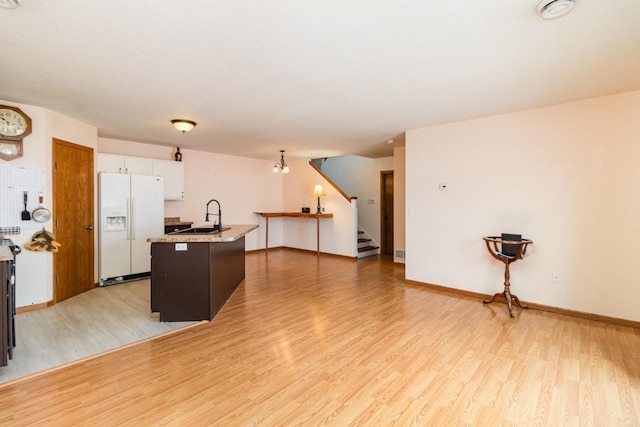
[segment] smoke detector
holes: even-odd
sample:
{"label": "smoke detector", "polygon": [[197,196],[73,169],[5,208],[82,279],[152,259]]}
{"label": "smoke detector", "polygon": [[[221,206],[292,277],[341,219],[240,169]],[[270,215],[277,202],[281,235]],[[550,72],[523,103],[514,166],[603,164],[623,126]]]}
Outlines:
{"label": "smoke detector", "polygon": [[0,0],[0,8],[13,9],[17,8],[23,0]]}
{"label": "smoke detector", "polygon": [[536,10],[541,17],[548,20],[557,18],[565,15],[571,11],[575,5],[575,0],[543,0],[537,5]]}

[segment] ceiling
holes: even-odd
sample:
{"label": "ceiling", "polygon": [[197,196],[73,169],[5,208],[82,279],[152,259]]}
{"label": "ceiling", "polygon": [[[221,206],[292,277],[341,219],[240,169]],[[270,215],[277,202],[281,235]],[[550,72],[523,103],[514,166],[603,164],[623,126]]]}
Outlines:
{"label": "ceiling", "polygon": [[[640,89],[640,0],[577,0],[573,12],[559,19],[544,21],[534,11],[539,0],[447,1],[403,0],[268,0],[108,0],[24,0],[18,9],[0,9],[0,99],[47,108],[97,127],[99,136],[257,158],[278,160],[280,148],[286,150],[286,158],[312,158],[351,154],[378,157],[393,155],[390,138],[401,144],[405,130]],[[199,123],[193,131],[183,135],[174,129],[169,120],[182,117]]]}

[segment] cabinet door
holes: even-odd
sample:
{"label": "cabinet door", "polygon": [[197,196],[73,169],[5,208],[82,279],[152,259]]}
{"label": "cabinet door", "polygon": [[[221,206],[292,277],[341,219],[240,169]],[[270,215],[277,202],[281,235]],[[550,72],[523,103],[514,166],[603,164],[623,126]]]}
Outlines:
{"label": "cabinet door", "polygon": [[133,175],[154,175],[153,170],[153,160],[148,158],[132,157],[125,157],[124,161],[126,173]]}
{"label": "cabinet door", "polygon": [[153,159],[153,174],[164,178],[164,200],[184,200],[184,163],[166,160],[161,160]]}
{"label": "cabinet door", "polygon": [[153,170],[153,160],[148,158],[135,157],[131,157],[109,154],[97,154],[97,161],[98,167],[97,172],[120,173],[126,174],[145,175],[154,175]]}
{"label": "cabinet door", "polygon": [[100,154],[100,152],[97,156],[97,173],[101,172],[114,173],[125,173],[124,156],[115,155],[109,154]]}

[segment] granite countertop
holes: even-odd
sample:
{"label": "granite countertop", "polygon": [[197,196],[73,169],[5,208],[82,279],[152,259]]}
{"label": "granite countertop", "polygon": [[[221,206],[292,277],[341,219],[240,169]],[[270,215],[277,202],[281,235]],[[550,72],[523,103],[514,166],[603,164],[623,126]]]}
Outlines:
{"label": "granite countertop", "polygon": [[15,258],[8,246],[0,246],[0,262],[5,261],[11,261]]}
{"label": "granite countertop", "polygon": [[[162,236],[148,238],[147,241],[153,243],[165,243],[198,242],[231,242],[239,239],[253,230],[259,227],[257,224],[247,224],[243,225],[223,225],[224,228],[228,227],[230,228],[219,233],[211,234],[190,234],[186,233],[182,234],[166,234]],[[196,228],[213,228],[209,225],[203,225]]]}

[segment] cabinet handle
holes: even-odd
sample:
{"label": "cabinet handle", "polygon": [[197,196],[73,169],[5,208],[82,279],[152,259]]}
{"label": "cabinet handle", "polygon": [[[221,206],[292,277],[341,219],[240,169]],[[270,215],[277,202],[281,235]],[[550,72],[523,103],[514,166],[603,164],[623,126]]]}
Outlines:
{"label": "cabinet handle", "polygon": [[86,226],[85,229],[90,231],[91,230],[95,229],[94,228],[93,226],[89,225],[90,226]]}

